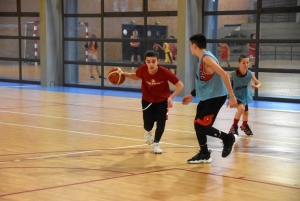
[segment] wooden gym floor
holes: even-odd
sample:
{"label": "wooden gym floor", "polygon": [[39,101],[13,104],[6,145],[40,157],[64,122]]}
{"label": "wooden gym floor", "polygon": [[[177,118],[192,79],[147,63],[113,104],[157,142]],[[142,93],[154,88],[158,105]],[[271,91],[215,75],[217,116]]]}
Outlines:
{"label": "wooden gym floor", "polygon": [[[186,160],[195,155],[199,149],[193,127],[196,102],[184,107],[180,102],[180,96],[175,101],[175,106],[170,110],[165,132],[161,141],[162,155],[154,155],[143,139],[143,130],[140,93],[57,87],[43,88],[37,85],[22,85],[7,83],[0,83],[0,201],[80,201],[84,200],[95,201],[115,201],[124,200],[128,201],[155,200],[171,201],[228,200],[279,200],[298,201],[300,196],[300,139],[299,134],[300,104],[276,103],[257,101],[250,105],[249,123],[254,133],[252,138],[246,137],[241,130],[234,152],[227,158],[221,158],[222,143],[219,139],[208,137],[208,144],[212,152],[211,156],[213,160],[211,164],[187,164]],[[236,110],[222,107],[214,126],[224,131],[229,131]]]}

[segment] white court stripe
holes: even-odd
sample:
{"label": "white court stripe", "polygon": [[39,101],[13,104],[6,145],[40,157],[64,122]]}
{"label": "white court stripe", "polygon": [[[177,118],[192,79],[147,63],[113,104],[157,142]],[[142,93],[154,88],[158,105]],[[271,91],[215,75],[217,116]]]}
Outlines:
{"label": "white court stripe", "polygon": [[[91,153],[103,151],[103,150],[90,150],[88,151],[74,152],[63,154],[52,155],[37,157],[29,158],[26,160],[46,159],[46,158],[57,157],[66,156],[79,154],[86,153]],[[149,146],[147,144],[144,144],[142,145],[126,146],[124,147],[108,148],[104,150],[111,150],[121,149],[132,148],[142,146],[147,146],[145,145]]]}
{"label": "white court stripe", "polygon": [[[116,136],[101,134],[90,133],[86,132],[82,132],[66,130],[58,129],[43,127],[31,126],[27,125],[17,124],[10,123],[0,122],[0,124],[16,126],[23,127],[35,128],[40,129],[50,130],[64,132],[80,134],[85,135],[90,135],[106,137],[122,139],[128,140],[143,141],[145,140],[132,138]],[[193,147],[195,146],[184,145],[172,143],[163,143],[166,144],[181,146],[189,147]]]}
{"label": "white court stripe", "polygon": [[[45,117],[50,118],[62,119],[69,120],[79,121],[84,122],[95,123],[113,125],[124,126],[140,128],[143,128],[143,126],[134,125],[128,124],[122,124],[109,122],[105,122],[90,120],[84,120],[80,119],[70,118],[61,117],[44,115],[32,114],[18,112],[14,112],[10,111],[0,110],[0,112],[6,113],[19,114],[31,116]],[[298,145],[298,143],[291,143],[287,142],[277,141],[264,140],[255,138],[251,138],[251,140],[265,141],[269,142],[282,143],[296,145]],[[165,130],[176,132],[187,133],[196,133],[193,131],[188,131],[182,130],[168,129],[166,128]],[[300,139],[298,138],[289,138],[285,137],[283,138],[290,139]],[[3,123],[5,123],[4,121]],[[24,126],[26,126],[25,124]],[[239,138],[241,138],[240,136]]]}
{"label": "white court stripe", "polygon": [[50,130],[64,132],[80,134],[85,135],[90,135],[99,136],[115,138],[130,140],[133,140],[142,141],[144,140],[131,138],[115,136],[100,134],[91,133],[83,132],[74,131],[66,130],[51,128],[43,127],[33,126],[18,124],[8,123],[4,122],[0,122],[0,124],[15,126],[24,127],[40,129]]}
{"label": "white court stripe", "polygon": [[[81,132],[65,130],[49,128],[44,127],[40,127],[24,125],[15,124],[0,122],[0,124],[10,125],[24,127],[28,127],[42,129],[59,131],[70,132],[80,134],[89,135],[93,135],[107,137],[123,139],[129,140],[144,141],[139,139],[130,138],[115,136],[99,134],[95,134],[91,133]],[[259,156],[271,158],[283,160],[294,161],[299,162],[299,160],[283,158],[271,156],[269,156],[257,154],[246,153],[236,152],[236,153],[252,155],[257,156]],[[40,158],[45,158],[61,156],[65,155],[67,154],[60,154],[60,155],[43,156],[43,157],[30,158],[28,159],[32,160]],[[172,143],[170,143],[160,142],[163,144],[175,145],[179,146],[190,147],[196,147],[194,146],[184,145]],[[68,153],[68,155],[76,154],[81,153],[85,153],[83,152],[74,152],[72,153]],[[222,150],[217,149],[213,149],[211,150],[216,150],[221,152]],[[145,146],[143,145],[135,145],[138,146]],[[8,163],[6,162],[0,162],[1,163]],[[114,149],[119,149],[117,148],[111,148]],[[84,151],[87,152],[92,152],[90,151]],[[124,148],[126,148],[125,146]],[[96,151],[95,149],[94,151]]]}
{"label": "white court stripe", "polygon": [[234,152],[233,150],[233,153],[243,154],[248,155],[257,156],[270,158],[282,160],[287,161],[294,161],[300,163],[300,160],[292,159],[278,157],[272,156],[263,155],[259,154],[246,153],[238,152]]}

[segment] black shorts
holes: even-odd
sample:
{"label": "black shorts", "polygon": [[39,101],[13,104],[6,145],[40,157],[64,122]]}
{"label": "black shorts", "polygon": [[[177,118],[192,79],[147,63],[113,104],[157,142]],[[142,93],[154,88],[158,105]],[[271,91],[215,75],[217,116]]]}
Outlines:
{"label": "black shorts", "polygon": [[168,105],[167,98],[165,101],[157,103],[151,103],[146,101],[142,99],[142,101],[143,117],[144,121],[149,122],[155,122],[158,118],[161,119],[167,119],[167,115]]}
{"label": "black shorts", "polygon": [[139,55],[139,47],[131,47],[131,51],[132,53],[130,54],[135,55]]}
{"label": "black shorts", "polygon": [[210,99],[204,101],[200,101],[200,102],[197,106],[197,111],[194,124],[195,123],[197,123],[203,126],[212,126],[216,118],[219,111],[224,104],[226,100],[227,96],[225,96],[227,95],[219,97]]}

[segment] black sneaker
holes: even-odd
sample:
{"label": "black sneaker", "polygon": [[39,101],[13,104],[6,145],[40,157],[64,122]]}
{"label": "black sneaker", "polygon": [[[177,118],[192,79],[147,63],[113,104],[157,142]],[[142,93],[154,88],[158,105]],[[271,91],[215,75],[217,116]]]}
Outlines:
{"label": "black sneaker", "polygon": [[90,80],[95,80],[94,76],[92,76],[91,75]]}
{"label": "black sneaker", "polygon": [[223,140],[223,144],[224,144],[222,153],[222,157],[224,158],[230,155],[232,152],[234,148],[234,146],[237,140],[237,135],[233,134],[227,134],[232,136],[231,137],[231,138],[227,140]]}
{"label": "black sneaker", "polygon": [[102,77],[105,81],[107,78],[103,76],[99,76],[99,79],[102,79]]}
{"label": "black sneaker", "polygon": [[238,132],[238,126],[236,125],[232,125],[228,133],[229,134],[234,134],[239,135]]}
{"label": "black sneaker", "polygon": [[246,126],[242,125],[240,126],[241,130],[243,130],[244,131],[246,135],[251,136],[253,136],[253,133],[248,124]]}
{"label": "black sneaker", "polygon": [[187,159],[187,163],[193,164],[204,163],[209,163],[213,160],[210,157],[211,150],[210,149],[208,153],[201,153],[201,151],[195,155],[195,156],[188,160]]}

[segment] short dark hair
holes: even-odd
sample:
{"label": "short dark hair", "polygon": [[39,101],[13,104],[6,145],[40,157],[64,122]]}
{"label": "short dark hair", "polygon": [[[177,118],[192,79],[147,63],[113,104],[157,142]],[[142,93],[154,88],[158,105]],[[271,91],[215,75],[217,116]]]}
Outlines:
{"label": "short dark hair", "polygon": [[159,59],[159,55],[157,51],[152,50],[148,50],[145,52],[144,59],[146,59],[146,57],[157,57],[155,58]]}
{"label": "short dark hair", "polygon": [[175,38],[173,35],[169,37],[172,39],[176,39]]}
{"label": "short dark hair", "polygon": [[253,36],[257,34],[251,33],[250,36],[251,39],[253,39]]}
{"label": "short dark hair", "polygon": [[241,60],[245,58],[249,58],[247,55],[243,54],[242,54],[239,56],[239,60],[237,61],[241,62]]}
{"label": "short dark hair", "polygon": [[196,34],[190,37],[190,42],[193,44],[197,44],[195,45],[201,49],[206,49],[206,37],[202,34]]}

